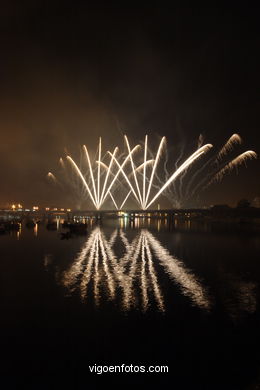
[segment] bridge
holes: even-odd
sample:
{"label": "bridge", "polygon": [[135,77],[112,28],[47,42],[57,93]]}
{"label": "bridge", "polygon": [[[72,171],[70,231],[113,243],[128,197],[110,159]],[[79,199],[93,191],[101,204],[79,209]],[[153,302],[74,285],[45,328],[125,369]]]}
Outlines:
{"label": "bridge", "polygon": [[145,210],[135,209],[113,210],[78,210],[62,211],[41,209],[36,211],[28,210],[0,210],[0,219],[20,219],[24,218],[43,219],[41,218],[50,219],[60,216],[59,217],[70,220],[76,217],[88,217],[100,220],[108,218],[128,218],[132,220],[136,218],[153,219],[167,219],[170,223],[178,218],[185,218],[190,219],[195,218],[209,218],[226,220],[239,219],[248,221],[257,220],[259,221],[260,217],[260,209],[251,207],[245,208],[215,207],[207,209],[203,208],[171,209],[151,209]]}

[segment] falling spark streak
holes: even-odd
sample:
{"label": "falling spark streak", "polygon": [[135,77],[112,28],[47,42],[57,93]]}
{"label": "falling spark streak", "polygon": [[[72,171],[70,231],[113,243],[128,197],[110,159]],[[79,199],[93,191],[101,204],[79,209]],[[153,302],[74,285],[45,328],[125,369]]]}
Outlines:
{"label": "falling spark streak", "polygon": [[[178,168],[178,165],[182,158],[183,158],[184,150],[184,145],[182,145],[181,148],[180,154],[175,163],[175,170],[179,169]],[[173,187],[176,194],[177,194],[177,191],[176,184],[177,183],[173,182]],[[180,188],[181,186],[181,181],[180,183]],[[182,179],[182,178],[183,177],[179,178]]]}
{"label": "falling spark streak", "polygon": [[[123,169],[121,171],[125,179],[129,185],[132,191],[138,202],[139,202],[138,198],[134,190],[132,185],[131,185],[130,181],[127,176]],[[114,159],[119,168],[120,171],[121,167],[119,163],[115,157]]]}
{"label": "falling spark streak", "polygon": [[[123,163],[121,164],[120,168],[117,172],[109,186],[108,189],[103,198],[103,202],[104,202],[115,181],[117,180],[117,178],[121,171],[123,171],[123,168],[131,156],[140,146],[141,145],[136,145],[128,155],[125,159]],[[110,155],[112,154],[109,151]]]}
{"label": "falling spark streak", "polygon": [[96,203],[98,204],[98,200],[97,195],[95,182],[93,172],[92,166],[90,160],[89,154],[86,146],[84,145],[83,144],[83,148],[85,152],[87,159],[90,173],[92,181],[92,182],[94,193]]}
{"label": "falling spark streak", "polygon": [[169,185],[171,183],[175,180],[178,175],[186,169],[198,158],[203,154],[210,148],[213,146],[211,144],[207,144],[203,146],[191,155],[172,175],[168,180],[157,193],[154,197],[149,203],[146,207],[146,210],[159,196]]}
{"label": "falling spark streak", "polygon": [[[100,164],[98,164],[98,173],[97,190],[98,190],[97,199],[98,209],[100,206]],[[98,161],[101,161],[101,136],[99,139],[99,146]]]}
{"label": "falling spark streak", "polygon": [[98,210],[98,205],[95,201],[95,200],[87,183],[85,179],[77,165],[74,161],[70,156],[67,156],[67,158],[71,163],[82,180],[82,181],[86,188],[93,203]]}
{"label": "falling spark streak", "polygon": [[116,202],[110,191],[109,190],[109,194],[117,210],[118,210],[118,207]]}
{"label": "falling spark streak", "polygon": [[151,160],[148,160],[144,163],[140,164],[135,170],[137,172],[138,172],[143,169],[144,165],[146,165],[146,166],[154,163],[155,160],[153,159],[149,159]]}
{"label": "falling spark streak", "polygon": [[[132,156],[130,153],[130,147],[128,139],[126,135],[124,136],[128,150],[128,152],[130,155],[130,160],[135,181],[139,197],[139,199],[140,205],[142,202],[141,194],[140,190],[136,174],[136,170],[134,164]],[[143,167],[145,166],[142,163]]]}
{"label": "falling spark streak", "polygon": [[203,135],[201,134],[200,134],[198,139],[197,148],[198,149],[203,145],[204,139]]}
{"label": "falling spark streak", "polygon": [[60,157],[59,162],[60,165],[63,171],[63,173],[65,177],[66,180],[69,181],[70,181],[67,169],[66,168],[64,161],[62,157]]}
{"label": "falling spark streak", "polygon": [[144,153],[144,160],[143,177],[143,195],[142,208],[145,209],[145,195],[146,179],[146,168],[147,152],[147,143],[148,137],[146,134],[145,138]]}
{"label": "falling spark streak", "polygon": [[[105,163],[101,161],[97,161],[97,163],[98,163],[107,170],[110,168],[105,164]],[[143,169],[144,163],[140,164],[136,169],[135,167],[135,172],[138,172]],[[154,159],[151,159],[146,161],[146,165],[150,165],[150,164],[154,163]],[[132,171],[129,175],[129,178],[132,174],[133,176],[133,172]],[[114,176],[115,176],[112,172],[110,173]]]}
{"label": "falling spark streak", "polygon": [[57,181],[56,177],[50,172],[48,172],[47,177],[47,178],[52,179],[55,183]]}
{"label": "falling spark streak", "polygon": [[149,182],[148,190],[147,193],[144,205],[144,209],[145,207],[146,209],[145,205],[146,206],[150,193],[151,187],[153,182],[154,176],[159,160],[162,148],[163,148],[163,145],[166,139],[164,136],[161,140],[157,153],[153,167],[153,168]]}
{"label": "falling spark streak", "polygon": [[60,157],[59,162],[62,167],[65,168],[64,162],[62,158],[63,157]]}
{"label": "falling spark streak", "polygon": [[[135,166],[132,157],[130,157],[132,169],[132,173],[134,176],[135,183],[137,190],[139,198],[138,204],[139,203],[142,209],[146,209],[146,205],[148,200],[156,169],[159,159],[163,145],[165,141],[165,137],[163,137],[160,143],[155,160],[151,159],[152,160],[147,160],[148,144],[148,137],[146,134],[145,138],[144,149],[144,161],[137,169]],[[142,197],[141,192],[140,188],[136,174],[142,167],[143,173],[143,195]],[[154,165],[150,179],[148,179],[146,172],[146,168],[148,164],[153,163],[154,161]],[[128,151],[130,151],[130,147],[128,139],[126,135],[125,136],[125,140],[127,145]],[[148,190],[146,194],[146,181],[147,179],[149,183],[148,186]],[[128,179],[126,179],[129,185],[130,185]],[[137,200],[137,195],[135,195],[135,196]],[[123,174],[125,177],[124,173]]]}
{"label": "falling spark streak", "polygon": [[190,191],[191,188],[196,179],[207,167],[211,165],[213,161],[218,164],[218,162],[215,156],[213,156],[204,164],[203,164],[201,168],[196,171],[193,176],[189,183],[188,183],[185,196],[187,196],[189,193],[192,197],[200,186],[200,185],[208,179],[208,177],[212,175],[212,172],[204,175],[203,176],[202,180],[194,187],[192,191]]}
{"label": "falling spark streak", "polygon": [[[135,172],[138,172],[143,169],[144,164],[149,165],[153,163],[154,163],[154,159],[149,159],[151,160],[147,160],[146,163],[144,163],[140,164],[137,168],[135,168],[133,172],[132,172],[128,175],[130,178],[132,174],[133,176]],[[107,171],[109,168],[106,164],[101,161],[99,163],[97,160],[97,163],[101,164]],[[129,196],[131,194],[132,190],[130,190],[129,194],[127,194],[126,198],[120,208],[120,210],[123,206],[123,205]],[[116,176],[111,172],[110,174],[114,176]],[[141,200],[137,203],[140,203],[141,205]],[[103,199],[102,196],[101,199]],[[100,202],[103,203],[103,201]],[[140,194],[140,189],[139,192]],[[138,186],[137,188],[139,188]],[[141,197],[141,194],[140,195]]]}
{"label": "falling spark streak", "polygon": [[119,209],[119,210],[123,210],[122,209],[125,203],[130,195],[132,191],[133,190],[130,190],[123,201]]}
{"label": "falling spark streak", "polygon": [[[83,146],[87,159],[91,178],[94,195],[91,191],[90,187],[87,183],[85,179],[77,165],[74,161],[70,156],[66,156],[72,164],[75,169],[83,182],[85,187],[87,190],[96,209],[100,209],[104,201],[103,200],[103,195],[106,189],[108,178],[111,172],[112,162],[113,164],[113,159],[111,159],[109,166],[110,167],[105,166],[107,167],[107,172],[103,186],[101,197],[100,196],[100,169],[101,161],[98,161],[97,187],[97,191],[96,188],[93,171],[92,166],[90,160],[88,151],[85,145]],[[99,156],[101,159],[101,139],[100,137],[99,148]],[[113,157],[115,155],[118,149],[116,146],[113,153]],[[110,191],[108,191],[107,196],[108,194],[112,197],[112,195]],[[115,205],[114,199],[112,199],[113,201]]]}
{"label": "falling spark streak", "polygon": [[[112,182],[110,185],[109,189],[110,191],[110,187],[111,188],[120,172],[121,172],[129,185],[133,193],[136,198],[138,203],[139,203],[139,200],[133,187],[127,176],[124,171],[123,168],[126,163],[131,156],[133,152],[139,145],[136,145],[128,155],[124,161],[123,164],[120,165],[116,158],[109,152],[109,153],[111,157],[116,163],[119,169]],[[104,196],[104,200],[106,197],[107,196]]]}
{"label": "falling spark streak", "polygon": [[54,185],[56,185],[62,190],[64,190],[63,184],[57,179],[55,175],[50,172],[47,175],[47,179],[54,183]]}
{"label": "falling spark streak", "polygon": [[[113,158],[114,158],[118,150],[118,147],[116,147],[113,152],[112,157],[109,164],[105,179],[101,195],[101,199],[99,203],[99,207],[101,207],[101,206],[104,201],[103,199],[105,191],[107,184],[108,178],[111,171],[112,166],[113,162]],[[100,168],[100,165],[101,161],[99,160],[98,164]],[[109,190],[110,196],[111,194]]]}
{"label": "falling spark streak", "polygon": [[[218,169],[219,163],[226,154],[233,149],[233,145],[242,143],[242,140],[239,134],[233,134],[224,145],[220,150],[217,155],[218,156],[214,156],[207,161],[193,176],[186,190],[186,197],[189,193],[191,198],[192,197],[193,197],[199,188],[207,181],[208,181],[211,176],[212,179],[201,189],[205,189],[208,187],[214,182],[214,178]],[[217,168],[205,175],[203,175],[203,177],[192,190],[191,193],[190,192],[190,189],[195,180],[213,161],[217,167]]]}
{"label": "falling spark streak", "polygon": [[[107,166],[104,162],[100,161],[96,161],[96,163],[101,165],[102,167],[106,169],[107,172],[109,168],[108,165]],[[114,177],[116,175],[112,172],[109,173]]]}
{"label": "falling spark streak", "polygon": [[241,154],[235,158],[227,164],[215,175],[208,185],[215,181],[221,181],[224,175],[227,171],[231,172],[234,168],[245,163],[248,159],[250,160],[255,159],[257,158],[257,154],[253,151],[249,150]]}
{"label": "falling spark streak", "polygon": [[237,134],[233,134],[228,140],[223,147],[222,147],[217,156],[217,160],[219,160],[230,151],[233,149],[234,144],[241,144],[242,142],[242,141],[241,137]]}

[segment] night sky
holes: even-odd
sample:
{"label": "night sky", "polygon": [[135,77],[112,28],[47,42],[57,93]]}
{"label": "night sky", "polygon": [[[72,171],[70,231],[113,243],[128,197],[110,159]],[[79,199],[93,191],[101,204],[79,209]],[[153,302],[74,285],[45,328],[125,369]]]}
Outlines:
{"label": "night sky", "polygon": [[[203,134],[205,141],[219,147],[235,132],[240,134],[244,142],[242,146],[237,148],[237,153],[252,149],[259,154],[260,132],[260,96],[259,11],[255,8],[196,8],[177,6],[170,8],[148,6],[144,8],[88,7],[86,2],[25,1],[9,2],[1,5],[0,36],[1,59],[0,66],[0,135],[0,176],[1,180],[0,205],[12,202],[20,202],[29,207],[36,204],[43,205],[73,206],[63,193],[49,184],[45,175],[57,167],[59,157],[63,155],[65,148],[77,159],[81,144],[87,144],[91,150],[95,150],[100,134],[104,139],[104,147],[109,150],[115,145],[123,146],[122,134],[127,133],[133,144],[139,142],[148,133],[154,146],[164,134],[170,148],[183,144],[187,155],[195,150],[199,134]],[[252,200],[259,195],[259,161],[255,160],[240,168],[238,177],[235,172],[226,177],[221,184],[213,186],[201,195],[202,204],[228,203],[234,206],[241,197]]]}

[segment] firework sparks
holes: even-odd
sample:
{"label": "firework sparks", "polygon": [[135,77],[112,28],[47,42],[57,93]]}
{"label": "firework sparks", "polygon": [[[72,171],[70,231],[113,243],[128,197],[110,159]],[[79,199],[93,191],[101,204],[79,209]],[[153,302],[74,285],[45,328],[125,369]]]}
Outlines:
{"label": "firework sparks", "polygon": [[219,160],[229,152],[232,150],[235,144],[241,144],[242,142],[242,140],[238,133],[237,135],[236,133],[232,135],[221,149],[218,154],[217,156],[217,160]]}
{"label": "firework sparks", "polygon": [[[136,168],[135,168],[132,156],[130,153],[130,147],[128,139],[126,135],[124,136],[128,150],[128,152],[130,156],[130,160],[132,168],[132,170],[134,178],[138,193],[140,205],[142,202],[142,201],[140,189],[137,178],[136,173]],[[144,167],[143,163],[142,166]]]}
{"label": "firework sparks", "polygon": [[[216,155],[211,154],[208,160],[193,171],[191,177],[189,172],[195,162],[212,148],[211,144],[202,145],[203,138],[200,134],[197,150],[179,165],[184,152],[182,147],[180,156],[175,163],[175,171],[170,175],[167,169],[168,154],[165,148],[166,159],[161,167],[162,153],[166,144],[166,138],[162,137],[154,156],[148,146],[148,136],[145,137],[141,161],[140,156],[135,154],[140,148],[140,144],[131,148],[126,134],[124,138],[128,153],[117,156],[118,147],[114,148],[113,152],[108,151],[102,157],[102,140],[100,136],[96,154],[98,158],[91,161],[89,151],[84,144],[83,149],[87,168],[86,172],[67,154],[67,160],[75,173],[69,182],[77,187],[81,184],[81,198],[85,199],[88,195],[95,209],[100,210],[107,198],[110,197],[116,209],[122,209],[132,193],[141,209],[146,210],[163,194],[176,204],[182,205],[185,200],[193,197],[199,188],[205,189],[211,184],[222,179],[223,175],[250,159],[257,158],[256,152],[250,151],[244,152],[232,160],[224,163],[224,157],[233,150],[234,146],[243,142],[238,134],[233,134]],[[114,191],[124,183],[129,186],[129,191],[125,194],[120,207]],[[59,162],[68,180],[64,161],[61,157]],[[55,176],[49,171],[47,177],[58,184]],[[162,171],[165,175],[165,179],[158,173]],[[109,160],[108,164],[103,161],[108,156]]]}
{"label": "firework sparks", "polygon": [[54,181],[55,183],[57,181],[56,177],[50,172],[48,172],[47,177],[49,179]]}
{"label": "firework sparks", "polygon": [[148,137],[146,134],[145,138],[144,151],[144,159],[143,176],[143,195],[142,204],[142,208],[145,209],[145,208],[146,200],[145,202],[146,196],[146,191],[145,193],[146,187],[146,169],[147,151],[147,141]]}
{"label": "firework sparks", "polygon": [[[197,193],[197,201],[200,193],[208,187],[219,179],[221,175],[228,173],[230,166],[228,165],[231,161],[229,155],[236,146],[242,143],[242,140],[239,134],[233,134],[219,151],[209,155],[209,158],[198,167],[197,165],[190,169],[191,173],[189,175],[187,169],[179,176],[179,180],[175,181],[165,189],[164,194],[176,208],[182,207],[187,201],[192,199],[195,201],[194,197]],[[162,180],[157,176],[159,186],[155,186],[158,190],[163,184]],[[240,166],[241,159],[239,159],[234,161],[236,167]],[[203,138],[200,134],[198,145],[199,146]],[[183,156],[183,147],[181,150],[180,156]],[[166,177],[169,177],[167,167],[165,170],[167,173]],[[180,160],[179,156],[175,164]],[[227,161],[229,158],[229,161],[224,162],[224,157]],[[244,157],[248,159],[247,153]]]}
{"label": "firework sparks", "polygon": [[220,181],[224,178],[223,177],[226,172],[230,172],[235,168],[241,165],[247,161],[248,160],[256,159],[257,158],[257,154],[253,151],[249,150],[241,154],[235,158],[227,164],[216,174],[210,182],[209,184],[210,184],[215,181]]}
{"label": "firework sparks", "polygon": [[[134,190],[134,185],[130,183],[129,178],[125,177],[130,187],[130,188],[139,204],[141,208],[145,210],[147,208],[147,204],[149,197],[155,174],[163,146],[166,141],[165,137],[162,138],[157,151],[155,160],[151,159],[147,161],[148,147],[148,135],[145,136],[144,149],[144,160],[142,164],[136,169],[132,156],[130,154],[130,147],[128,139],[125,134],[125,139],[126,143],[129,153],[130,162],[131,162],[132,171],[131,173],[134,177],[135,184],[137,191]],[[142,184],[142,196],[141,191],[137,177],[136,173],[140,171],[142,167],[142,173],[143,177]],[[149,178],[147,175],[147,167],[150,163],[154,163],[151,175]],[[146,191],[146,183],[147,179],[149,183]],[[122,172],[124,176],[126,176],[125,172]]]}
{"label": "firework sparks", "polygon": [[[106,188],[108,179],[111,172],[112,165],[113,163],[113,159],[115,156],[118,150],[118,148],[116,147],[113,152],[112,157],[109,164],[105,179],[102,191],[100,203],[99,201],[99,208],[104,202],[104,195]],[[100,159],[98,163],[99,167],[100,167]],[[110,195],[111,197],[111,193],[109,190]]]}
{"label": "firework sparks", "polygon": [[[91,199],[93,204],[98,211],[104,202],[105,198],[109,195],[111,198],[117,210],[118,207],[114,198],[110,191],[111,187],[107,190],[107,184],[110,176],[112,172],[111,172],[113,161],[118,150],[117,146],[111,156],[110,162],[108,167],[104,164],[101,162],[102,146],[101,137],[99,141],[98,153],[97,170],[97,178],[95,182],[93,168],[90,159],[87,147],[84,144],[83,148],[87,160],[91,181],[92,186],[87,183],[86,179],[82,173],[80,169],[73,159],[69,156],[66,157],[72,165],[78,175],[79,176]],[[106,169],[106,174],[105,179],[103,183],[102,190],[101,189],[101,166],[105,167],[104,166],[108,169]]]}
{"label": "firework sparks", "polygon": [[[128,178],[128,177],[123,168],[124,165],[126,161],[126,159],[122,165],[120,165],[120,164],[116,158],[112,156],[112,154],[111,153],[111,158],[113,158],[117,165],[119,169],[118,168],[118,172],[121,172],[123,175],[126,181],[129,185],[133,194],[135,197],[138,203],[139,201],[138,197],[129,179]],[[129,157],[129,159],[131,155],[130,153]],[[115,178],[114,179],[115,181]]]}
{"label": "firework sparks", "polygon": [[167,138],[163,137],[159,145],[155,160],[152,171],[151,176],[149,182],[149,184],[144,206],[146,205],[150,194],[150,192],[152,185],[155,173],[159,160],[162,149],[164,144]]}
{"label": "firework sparks", "polygon": [[74,161],[70,156],[67,156],[68,161],[71,163],[74,168],[81,179],[95,207],[98,209],[98,205],[94,198],[90,189],[85,179],[76,163]]}
{"label": "firework sparks", "polygon": [[125,206],[124,205],[126,202],[132,191],[130,190],[123,201],[120,207],[120,210],[123,210],[121,209]]}
{"label": "firework sparks", "polygon": [[83,149],[85,152],[89,168],[91,178],[93,186],[95,200],[96,204],[98,203],[98,199],[97,194],[95,182],[93,173],[92,164],[91,165],[89,154],[86,146],[84,145],[83,144]]}
{"label": "firework sparks", "polygon": [[112,201],[114,204],[116,209],[118,210],[118,206],[114,198],[111,193],[112,192],[109,192],[110,198],[111,196]]}
{"label": "firework sparks", "polygon": [[200,148],[189,157],[173,174],[152,199],[146,207],[147,208],[150,206],[171,183],[186,169],[197,159],[203,154],[207,152],[214,145],[208,144],[206,144]]}

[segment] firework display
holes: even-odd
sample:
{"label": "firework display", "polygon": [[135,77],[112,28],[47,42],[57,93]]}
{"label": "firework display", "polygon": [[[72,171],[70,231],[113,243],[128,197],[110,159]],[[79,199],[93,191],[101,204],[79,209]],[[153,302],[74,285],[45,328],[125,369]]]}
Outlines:
{"label": "firework display", "polygon": [[93,209],[100,210],[104,206],[109,197],[112,202],[112,206],[119,210],[126,206],[129,199],[133,198],[139,209],[146,210],[152,207],[160,196],[164,195],[171,203],[172,207],[181,208],[187,201],[213,184],[222,180],[225,174],[245,163],[249,160],[257,158],[257,154],[250,150],[233,157],[231,154],[235,146],[242,143],[241,137],[237,134],[233,134],[221,148],[216,153],[211,143],[203,145],[203,136],[199,135],[197,149],[184,160],[184,147],[173,163],[174,170],[168,168],[169,164],[169,158],[166,146],[166,138],[162,136],[155,154],[151,151],[148,145],[148,135],[145,136],[143,146],[138,144],[131,148],[128,136],[123,136],[127,151],[118,156],[119,149],[116,145],[113,151],[102,152],[102,138],[99,138],[97,154],[91,159],[88,149],[84,144],[82,149],[83,155],[80,165],[68,154],[66,158],[67,165],[61,157],[60,162],[63,173],[63,179],[59,181],[54,173],[48,172],[47,178],[64,189],[64,178],[77,190],[83,200],[90,199]]}

